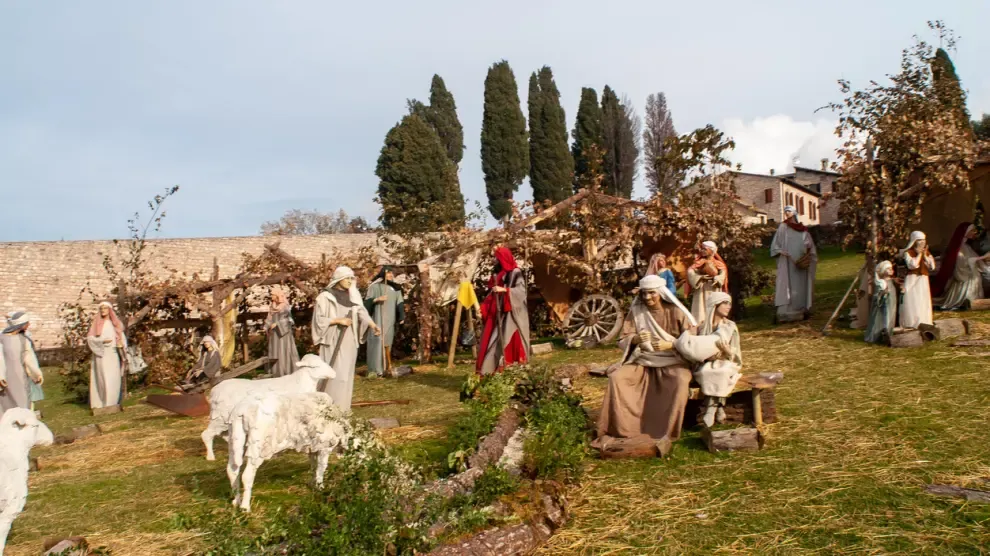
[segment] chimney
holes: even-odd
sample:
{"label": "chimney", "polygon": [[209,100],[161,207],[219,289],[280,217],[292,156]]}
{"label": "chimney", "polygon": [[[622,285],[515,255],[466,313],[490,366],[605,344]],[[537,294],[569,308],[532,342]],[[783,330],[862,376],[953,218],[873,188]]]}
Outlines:
{"label": "chimney", "polygon": [[829,159],[827,158],[822,158],[821,161],[821,170],[824,171],[828,171],[828,167]]}
{"label": "chimney", "polygon": [[775,175],[775,169],[773,168],[771,168],[769,172],[770,177]]}

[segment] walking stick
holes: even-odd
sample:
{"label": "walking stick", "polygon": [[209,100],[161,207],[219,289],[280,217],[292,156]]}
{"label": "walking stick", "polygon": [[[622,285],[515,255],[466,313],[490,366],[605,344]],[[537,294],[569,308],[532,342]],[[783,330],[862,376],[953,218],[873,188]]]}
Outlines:
{"label": "walking stick", "polygon": [[827,336],[829,328],[840,312],[847,299],[860,279],[862,272],[865,268],[865,264],[856,275],[843,297],[828,321],[822,329],[821,333]]}
{"label": "walking stick", "polygon": [[[380,334],[382,365],[382,373],[384,377],[390,369],[388,369],[388,362],[386,356],[386,347],[385,345],[386,339],[384,323],[385,317],[384,308],[384,303],[378,305],[378,307]],[[387,289],[386,294],[387,296]]]}
{"label": "walking stick", "polygon": [[120,400],[119,405],[122,412],[124,409],[124,400],[127,395],[127,379],[128,371],[127,373],[128,366],[125,349],[121,347],[117,347],[117,352],[120,359],[121,379]]}

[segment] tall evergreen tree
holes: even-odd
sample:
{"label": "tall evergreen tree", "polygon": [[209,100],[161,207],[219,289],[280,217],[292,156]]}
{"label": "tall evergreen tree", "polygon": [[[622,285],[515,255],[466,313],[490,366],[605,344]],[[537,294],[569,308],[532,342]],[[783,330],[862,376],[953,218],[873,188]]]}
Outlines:
{"label": "tall evergreen tree", "polygon": [[945,49],[939,48],[932,59],[931,64],[933,83],[937,97],[946,109],[952,111],[963,125],[969,125],[970,118],[966,105],[966,95],[962,88],[953,63]]}
{"label": "tall evergreen tree", "polygon": [[636,176],[639,147],[638,118],[629,102],[622,103],[611,88],[606,85],[602,95],[602,123],[604,142],[603,189],[606,193],[631,199],[634,180]]}
{"label": "tall evergreen tree", "polygon": [[[572,134],[573,143],[571,151],[574,162],[574,187],[576,191],[580,188],[580,184],[588,182],[593,161],[587,159],[593,145],[604,149],[604,142],[602,124],[602,113],[595,88],[582,88],[581,97]],[[599,167],[601,161],[597,161]]]}
{"label": "tall evergreen tree", "polygon": [[976,138],[981,140],[990,141],[990,114],[984,113],[981,120],[975,120],[971,122]]}
{"label": "tall evergreen tree", "polygon": [[450,159],[457,165],[462,161],[464,148],[463,141],[463,129],[456,112],[456,106],[453,95],[448,91],[442,78],[438,75],[434,75],[431,84],[430,107],[430,117],[429,122],[434,128],[444,145]]}
{"label": "tall evergreen tree", "polygon": [[441,140],[449,157],[458,166],[463,157],[463,129],[456,112],[456,106],[453,96],[446,88],[444,81],[439,75],[434,74],[431,84],[430,104],[426,105],[420,101],[413,99],[407,101],[409,113],[417,115],[431,125]]}
{"label": "tall evergreen tree", "polygon": [[510,214],[512,196],[528,173],[529,167],[526,121],[521,108],[516,80],[507,61],[503,60],[490,67],[485,81],[484,108],[481,136],[481,156],[490,213],[498,220]]}
{"label": "tall evergreen tree", "polygon": [[551,67],[545,66],[530,77],[528,103],[530,136],[529,141],[530,167],[530,183],[533,189],[533,199],[538,202],[548,201],[555,203],[563,200],[571,194],[572,185],[573,163],[568,147],[565,114],[560,102],[560,95],[553,78]]}
{"label": "tall evergreen tree", "polygon": [[665,96],[663,92],[656,94],[650,94],[646,99],[645,128],[643,134],[643,144],[646,185],[652,194],[670,198],[676,195],[680,184],[676,182],[673,171],[665,161],[666,148],[664,142],[671,137],[676,137],[676,132],[670,112],[667,105]]}
{"label": "tall evergreen tree", "polygon": [[449,158],[442,142],[432,127],[419,116],[410,113],[388,132],[377,163],[376,174],[380,180],[377,200],[382,206],[381,223],[386,229],[397,232],[408,232],[432,230],[442,226],[462,222],[465,215],[463,198],[461,194],[455,165]]}

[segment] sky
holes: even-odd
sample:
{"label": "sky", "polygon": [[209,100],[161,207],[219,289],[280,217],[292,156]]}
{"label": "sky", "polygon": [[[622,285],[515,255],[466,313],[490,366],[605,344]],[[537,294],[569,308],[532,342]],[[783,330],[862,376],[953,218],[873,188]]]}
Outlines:
{"label": "sky", "polygon": [[[787,171],[796,157],[800,164],[818,168],[821,157],[835,157],[834,116],[815,109],[842,97],[835,81],[841,78],[860,86],[898,70],[900,53],[916,35],[938,42],[925,21],[940,18],[961,38],[952,56],[974,115],[990,111],[989,35],[990,1],[721,1],[696,2],[540,0],[488,3],[441,0],[367,2],[224,0],[25,2],[0,0],[0,183],[0,241],[70,240],[127,237],[127,219],[168,186],[180,185],[180,192],[168,201],[161,237],[255,236],[261,224],[293,208],[337,211],[377,221],[375,164],[386,132],[406,113],[406,98],[428,100],[431,75],[440,74],[455,98],[467,145],[458,175],[467,201],[486,204],[479,152],[484,79],[491,64],[506,58],[515,72],[524,108],[529,74],[546,64],[552,67],[570,127],[584,86],[600,90],[606,84],[629,97],[641,115],[649,93],[664,92],[680,134],[711,123],[735,139],[737,147],[731,158],[749,172]],[[530,186],[524,182],[515,199],[530,199]],[[647,195],[641,179],[633,196]]]}

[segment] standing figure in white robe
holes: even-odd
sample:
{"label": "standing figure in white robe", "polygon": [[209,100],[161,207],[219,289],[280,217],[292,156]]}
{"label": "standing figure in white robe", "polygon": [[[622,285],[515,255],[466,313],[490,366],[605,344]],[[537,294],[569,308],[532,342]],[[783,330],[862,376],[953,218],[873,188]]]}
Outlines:
{"label": "standing figure in white robe", "polygon": [[708,295],[717,291],[728,292],[728,280],[727,267],[724,261],[717,253],[717,245],[711,241],[702,242],[701,252],[687,272],[687,282],[685,286],[685,293],[692,301],[691,309],[692,315],[696,322],[704,322]]}
{"label": "standing figure in white robe", "polygon": [[320,358],[335,370],[336,376],[320,388],[330,395],[333,403],[345,411],[350,411],[353,392],[354,378],[359,345],[364,342],[369,328],[378,336],[381,332],[366,309],[356,285],[354,272],[348,267],[340,266],[335,269],[330,284],[317,296],[312,319],[312,336],[314,345],[318,347]]}
{"label": "standing figure in white robe", "polygon": [[0,334],[0,414],[16,407],[32,409],[32,389],[39,389],[44,379],[34,351],[32,342],[26,334],[30,321],[25,312],[19,311],[14,313],[8,321],[8,325]]}
{"label": "standing figure in white robe", "polygon": [[909,244],[901,251],[908,273],[904,280],[903,295],[899,310],[900,326],[904,328],[917,328],[921,324],[931,325],[933,321],[933,314],[931,293],[929,279],[930,273],[935,270],[935,260],[929,251],[925,234],[919,230],[911,233]]}
{"label": "standing figure in white robe", "polygon": [[979,256],[969,242],[977,237],[976,227],[969,223],[962,223],[957,228],[951,239],[948,247],[942,255],[941,267],[934,281],[932,295],[943,298],[939,307],[944,310],[963,310],[968,309],[972,301],[983,298],[982,272],[987,271],[990,254]]}
{"label": "standing figure in white robe", "polygon": [[788,206],[784,208],[785,221],[779,225],[772,242],[770,250],[771,257],[777,258],[777,267],[775,296],[776,318],[787,317],[787,321],[799,316],[806,320],[810,317],[813,298],[813,289],[817,260],[817,253],[815,245],[807,228],[797,220],[795,207]]}
{"label": "standing figure in white robe", "polygon": [[120,354],[125,352],[127,346],[122,324],[109,302],[101,302],[87,335],[87,344],[92,354],[90,381],[90,405],[92,409],[114,406],[122,403],[122,394],[121,383],[123,376]]}

